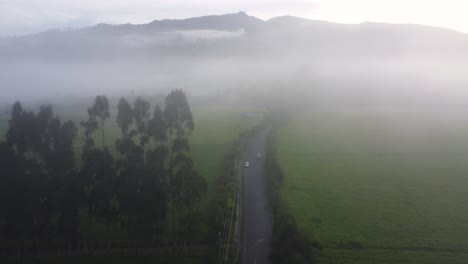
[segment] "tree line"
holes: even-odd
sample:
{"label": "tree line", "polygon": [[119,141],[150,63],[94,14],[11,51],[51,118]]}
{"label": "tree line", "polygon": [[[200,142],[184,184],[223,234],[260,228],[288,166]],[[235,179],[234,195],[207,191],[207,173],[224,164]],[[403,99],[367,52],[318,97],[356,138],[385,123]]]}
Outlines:
{"label": "tree line", "polygon": [[[5,140],[0,145],[0,244],[6,254],[39,255],[44,251],[59,250],[67,251],[77,250],[88,253],[91,248],[96,248],[96,236],[92,227],[98,225],[105,228],[105,239],[100,238],[99,248],[111,248],[111,230],[117,229],[126,236],[132,247],[146,246],[157,241],[161,242],[168,233],[173,241],[184,241],[192,232],[197,205],[207,188],[204,178],[195,171],[188,138],[194,127],[193,116],[185,94],[182,90],[175,90],[166,96],[163,108],[158,105],[152,108],[149,102],[139,97],[132,104],[124,98],[119,99],[115,121],[122,135],[116,142],[107,142],[106,123],[110,121],[109,101],[106,96],[97,96],[88,111],[88,118],[78,125],[71,121],[62,122],[50,105],[42,105],[37,112],[25,110],[19,101],[13,105]],[[73,147],[80,126],[83,130],[84,140],[79,157]],[[117,153],[111,153],[110,147],[112,143]]]}

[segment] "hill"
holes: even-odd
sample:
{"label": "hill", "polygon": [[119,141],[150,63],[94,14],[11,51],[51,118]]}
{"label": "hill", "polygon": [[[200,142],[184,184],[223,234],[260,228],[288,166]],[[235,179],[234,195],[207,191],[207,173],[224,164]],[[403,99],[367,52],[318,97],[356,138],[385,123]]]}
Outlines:
{"label": "hill", "polygon": [[[127,93],[134,89],[154,93],[170,87],[183,87],[195,94],[213,94],[222,88],[222,93],[243,95],[246,91],[261,95],[272,89],[281,94],[287,86],[309,93],[311,97],[335,101],[351,96],[353,103],[367,102],[369,97],[375,102],[387,98],[400,103],[413,102],[422,96],[423,101],[440,99],[442,89],[451,88],[450,92],[444,91],[445,102],[468,97],[460,88],[468,86],[468,78],[464,71],[468,63],[468,34],[447,29],[418,25],[373,23],[341,24],[287,16],[278,17],[265,21],[240,12],[232,14],[171,20],[156,20],[148,24],[136,25],[129,24],[115,25],[102,24],[77,30],[58,30],[0,40],[0,86],[7,91],[3,99],[9,102],[23,94],[34,98],[38,95],[73,96],[78,89],[81,94],[110,93]],[[435,98],[427,98],[428,93]]]}

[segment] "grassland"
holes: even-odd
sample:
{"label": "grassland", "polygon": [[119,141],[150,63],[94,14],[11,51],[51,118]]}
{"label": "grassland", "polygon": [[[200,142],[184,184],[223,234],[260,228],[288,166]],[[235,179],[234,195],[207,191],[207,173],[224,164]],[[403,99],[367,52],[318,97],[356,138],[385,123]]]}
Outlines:
{"label": "grassland", "polygon": [[409,108],[348,108],[331,110],[311,110],[299,116],[279,131],[276,141],[277,157],[285,175],[281,194],[287,206],[296,218],[300,231],[322,242],[325,247],[319,263],[468,263],[468,110],[433,110]]}
{"label": "grassland", "polygon": [[210,235],[206,232],[213,231],[210,227],[212,223],[209,218],[214,195],[215,180],[220,173],[222,162],[234,141],[242,131],[244,131],[260,122],[261,117],[248,115],[249,112],[262,110],[249,107],[217,107],[199,107],[194,109],[194,113],[196,128],[190,139],[192,150],[192,154],[197,172],[204,176],[208,186],[207,194],[201,202],[201,218],[199,230],[205,235]]}

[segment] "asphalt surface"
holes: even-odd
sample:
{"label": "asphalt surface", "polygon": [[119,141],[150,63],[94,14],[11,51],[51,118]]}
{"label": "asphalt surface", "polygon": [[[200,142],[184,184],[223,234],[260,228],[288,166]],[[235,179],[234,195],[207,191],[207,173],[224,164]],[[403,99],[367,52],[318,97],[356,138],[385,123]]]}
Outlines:
{"label": "asphalt surface", "polygon": [[[266,153],[268,130],[264,129],[257,134],[248,144],[245,160],[250,163],[250,167],[244,167],[244,221],[243,263],[244,264],[270,264],[269,257],[271,245],[272,223],[272,219],[271,210],[268,199],[264,166]],[[257,154],[261,154],[262,158],[257,160]]]}

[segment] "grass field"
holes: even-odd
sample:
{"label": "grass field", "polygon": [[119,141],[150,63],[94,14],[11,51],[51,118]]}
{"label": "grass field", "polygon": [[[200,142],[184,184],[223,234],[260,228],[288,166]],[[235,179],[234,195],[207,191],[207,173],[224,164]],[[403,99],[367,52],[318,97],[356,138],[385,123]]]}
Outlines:
{"label": "grass field", "polygon": [[261,117],[248,115],[249,112],[262,110],[248,107],[221,107],[200,107],[194,109],[195,124],[196,128],[190,139],[191,140],[192,154],[197,172],[204,176],[208,185],[208,191],[201,203],[201,218],[199,230],[205,235],[210,235],[206,233],[212,231],[210,227],[212,223],[209,218],[212,204],[214,197],[214,188],[216,177],[219,176],[222,162],[231,146],[238,137],[240,133],[257,124],[261,121]]}
{"label": "grass field", "polygon": [[[206,239],[211,233],[216,231],[210,229],[211,220],[209,220],[214,193],[214,186],[216,178],[220,174],[221,163],[234,141],[239,135],[243,131],[256,124],[260,121],[260,117],[248,114],[262,109],[245,106],[197,106],[192,108],[193,116],[194,114],[195,129],[190,138],[191,150],[197,172],[205,177],[208,187],[208,191],[200,205],[200,225],[197,229],[201,233],[194,235],[201,240]],[[55,109],[55,113],[59,115],[62,120],[73,120],[77,126],[80,121],[87,119],[86,104],[81,107],[66,108],[62,107]],[[116,155],[113,142],[122,136],[115,121],[115,113],[111,112],[111,117],[106,123],[105,128],[106,140],[106,144]],[[0,140],[3,140],[6,132],[9,116],[3,114],[0,118]],[[80,132],[75,142],[77,158],[80,156],[81,148],[83,141],[83,134]],[[101,144],[100,134],[96,133],[96,143],[99,147]],[[99,233],[99,229],[95,232]]]}
{"label": "grass field", "polygon": [[468,263],[468,110],[432,110],[384,108],[349,108],[330,111],[324,110],[309,111],[299,116],[279,131],[276,141],[277,157],[285,175],[281,194],[287,206],[296,218],[300,231],[322,242],[325,248],[320,258],[320,263]]}

